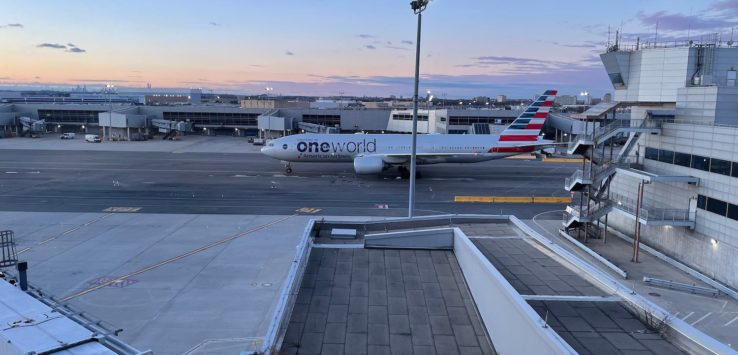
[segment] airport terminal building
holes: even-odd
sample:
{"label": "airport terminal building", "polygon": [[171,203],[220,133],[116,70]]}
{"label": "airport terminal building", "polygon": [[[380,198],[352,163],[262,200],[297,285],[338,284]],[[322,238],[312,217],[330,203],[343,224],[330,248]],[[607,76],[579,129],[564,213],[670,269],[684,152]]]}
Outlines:
{"label": "airport terminal building", "polygon": [[[738,87],[735,80],[738,67],[738,47],[726,46],[716,42],[627,48],[613,46],[601,57],[615,91],[615,101],[595,113],[601,116],[617,110],[630,112],[630,122],[606,120],[589,134],[581,134],[569,144],[569,153],[582,153],[591,159],[565,183],[575,198],[564,217],[564,226],[580,228],[605,223],[630,236],[635,236],[649,246],[734,288],[738,287],[738,199]],[[623,147],[620,156],[615,157],[605,143],[620,131],[632,137]]]}
{"label": "airport terminal building", "polygon": [[[189,133],[212,135],[219,134],[272,137],[304,132],[325,132],[327,128],[332,132],[386,132],[411,133],[412,110],[374,109],[341,109],[250,107],[239,107],[231,105],[140,105],[118,100],[107,102],[26,102],[20,101],[0,104],[0,137],[23,133],[20,118],[24,117],[34,121],[41,121],[45,132],[103,133],[102,128],[110,111],[117,115],[124,124],[113,126],[114,130],[106,130],[106,137],[113,139],[134,140],[141,136],[157,133],[157,128],[173,127],[177,123],[185,123]],[[519,116],[520,110],[463,109],[434,108],[421,110],[419,114],[419,133],[450,133],[455,134],[496,132]]]}

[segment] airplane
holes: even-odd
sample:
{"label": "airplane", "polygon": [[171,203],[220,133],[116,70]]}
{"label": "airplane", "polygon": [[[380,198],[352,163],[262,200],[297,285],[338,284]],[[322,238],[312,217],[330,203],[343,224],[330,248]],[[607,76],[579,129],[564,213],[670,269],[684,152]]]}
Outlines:
{"label": "airplane", "polygon": [[[360,174],[378,174],[393,167],[398,167],[402,179],[409,178],[410,172],[408,168],[411,158],[412,136],[407,134],[296,134],[269,141],[260,151],[267,156],[286,162],[286,174],[292,174],[291,162],[353,162],[355,173]],[[541,95],[503,131],[498,135],[419,134],[417,138],[416,159],[417,165],[448,163],[474,163],[503,158],[550,148],[557,144],[553,141],[544,139],[539,135],[554,101],[558,90],[548,90]]]}

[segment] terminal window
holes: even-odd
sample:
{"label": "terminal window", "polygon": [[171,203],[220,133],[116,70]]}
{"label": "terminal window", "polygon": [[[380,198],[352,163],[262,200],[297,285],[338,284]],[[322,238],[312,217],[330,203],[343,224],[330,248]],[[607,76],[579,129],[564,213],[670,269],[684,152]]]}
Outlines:
{"label": "terminal window", "polygon": [[738,177],[738,162],[734,162],[726,160],[682,153],[668,150],[661,150],[649,147],[645,147],[645,158],[651,160],[682,166],[728,176]]}
{"label": "terminal window", "polygon": [[38,110],[38,115],[39,119],[44,119],[48,123],[98,123],[98,114],[105,111],[70,110]]}
{"label": "terminal window", "polygon": [[[392,120],[412,120],[414,115],[410,114],[393,114],[392,118],[394,119]],[[418,121],[428,121],[428,115],[418,115]]]}
{"label": "terminal window", "polygon": [[697,202],[697,208],[725,217],[738,221],[738,206],[718,199],[709,197],[702,195],[698,195]]}
{"label": "terminal window", "polygon": [[316,124],[326,126],[332,126],[330,127],[340,126],[341,122],[341,115],[316,114],[302,114],[302,121],[306,123]]}
{"label": "terminal window", "polygon": [[228,112],[163,112],[163,118],[167,120],[178,121],[188,121],[196,125],[212,125],[235,126],[256,126],[259,113]]}

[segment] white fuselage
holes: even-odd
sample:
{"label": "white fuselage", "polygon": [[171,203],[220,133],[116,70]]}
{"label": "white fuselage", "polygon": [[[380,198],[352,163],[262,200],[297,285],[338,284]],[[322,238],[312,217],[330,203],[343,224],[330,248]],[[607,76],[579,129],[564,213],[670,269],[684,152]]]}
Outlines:
{"label": "white fuselage", "polygon": [[[269,141],[260,151],[265,154],[276,159],[291,162],[351,162],[358,157],[372,156],[381,157],[386,164],[399,165],[409,162],[411,152],[412,136],[407,134],[298,134]],[[470,163],[503,158],[509,156],[533,151],[532,147],[517,150],[521,142],[498,142],[499,135],[460,135],[432,134],[432,135],[417,135],[417,164],[455,163]],[[536,144],[536,142],[524,142],[528,144]]]}

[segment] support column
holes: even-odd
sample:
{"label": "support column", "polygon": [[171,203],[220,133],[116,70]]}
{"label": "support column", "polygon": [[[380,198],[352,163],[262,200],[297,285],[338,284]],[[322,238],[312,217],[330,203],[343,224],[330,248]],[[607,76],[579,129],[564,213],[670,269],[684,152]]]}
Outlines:
{"label": "support column", "polygon": [[640,246],[640,231],[641,227],[640,218],[640,214],[642,202],[643,195],[644,185],[643,181],[640,181],[638,189],[638,195],[636,209],[636,213],[635,236],[634,240],[632,262],[639,263],[638,259]]}

